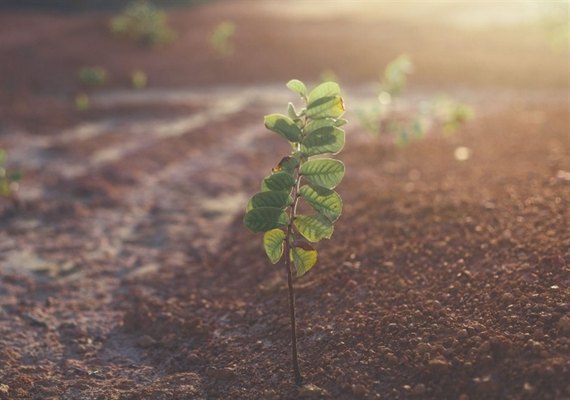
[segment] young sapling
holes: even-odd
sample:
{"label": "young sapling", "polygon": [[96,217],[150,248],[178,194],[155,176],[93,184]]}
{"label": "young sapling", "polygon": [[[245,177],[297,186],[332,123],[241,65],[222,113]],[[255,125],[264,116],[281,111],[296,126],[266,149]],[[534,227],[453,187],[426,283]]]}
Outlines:
{"label": "young sapling", "polygon": [[[292,271],[293,265],[298,277],[304,276],[316,263],[318,254],[312,244],[331,237],[333,232],[333,226],[342,213],[342,200],[334,190],[344,177],[345,167],[341,161],[330,158],[323,158],[322,155],[339,153],[345,145],[345,132],[341,128],[347,121],[341,118],[345,110],[338,83],[324,82],[308,93],[305,85],[299,80],[292,80],[287,83],[287,88],[300,95],[305,104],[303,108],[296,110],[293,104],[289,102],[287,115],[273,114],[265,116],[265,126],[288,141],[292,148],[291,153],[283,157],[273,169],[271,174],[263,179],[260,192],[254,195],[248,202],[243,223],[253,232],[263,232],[263,247],[271,263],[276,264],[284,257],[284,265],[287,276],[291,325],[292,363],[295,382],[299,386],[303,381],[299,365],[297,346],[295,300]],[[301,200],[307,203],[312,211],[310,215],[300,213],[298,207]]]}

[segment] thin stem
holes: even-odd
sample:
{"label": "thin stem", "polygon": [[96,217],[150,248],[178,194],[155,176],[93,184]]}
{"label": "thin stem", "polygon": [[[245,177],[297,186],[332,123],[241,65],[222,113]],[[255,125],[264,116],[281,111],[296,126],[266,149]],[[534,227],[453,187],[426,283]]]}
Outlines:
{"label": "thin stem", "polygon": [[295,297],[292,276],[290,254],[291,238],[298,200],[298,195],[300,180],[300,176],[298,171],[299,167],[296,167],[296,180],[292,195],[294,200],[290,208],[289,223],[287,227],[284,250],[285,256],[285,266],[287,274],[289,298],[289,307],[291,323],[292,360],[294,377],[296,385],[300,386],[302,383],[302,378],[299,366],[297,345],[296,324]]}

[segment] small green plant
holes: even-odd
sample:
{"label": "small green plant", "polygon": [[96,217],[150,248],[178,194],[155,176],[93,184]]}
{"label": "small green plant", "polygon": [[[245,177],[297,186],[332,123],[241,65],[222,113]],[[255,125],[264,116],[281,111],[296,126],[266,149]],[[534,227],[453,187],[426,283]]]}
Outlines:
{"label": "small green plant", "polygon": [[227,57],[234,53],[234,46],[232,40],[236,30],[236,26],[233,22],[227,21],[223,21],[217,25],[211,35],[210,40],[210,45],[219,56],[223,57]]}
{"label": "small green plant", "polygon": [[74,106],[77,111],[85,111],[89,109],[90,107],[90,100],[88,95],[84,93],[80,93],[75,96],[74,101]]}
{"label": "small green plant", "polygon": [[128,3],[122,14],[115,17],[111,20],[110,27],[111,32],[116,35],[130,38],[143,46],[152,47],[170,43],[176,36],[175,32],[168,26],[166,13],[155,6],[147,0],[137,0]]}
{"label": "small green plant", "polygon": [[419,107],[414,107],[398,99],[403,93],[406,88],[408,75],[413,72],[414,66],[409,56],[401,55],[388,64],[381,75],[380,87],[377,102],[358,108],[356,112],[362,126],[373,135],[386,134],[392,136],[394,143],[399,146],[404,146],[415,140],[423,138],[426,134],[435,128],[439,128],[444,135],[451,135],[474,116],[472,108],[445,95],[440,95],[428,101],[420,103]]}
{"label": "small green plant", "polygon": [[[263,246],[271,263],[277,264],[285,254],[284,264],[287,275],[291,324],[292,360],[295,383],[300,385],[302,381],[298,360],[295,313],[295,299],[292,276],[292,264],[298,278],[305,274],[317,263],[317,251],[309,242],[315,243],[332,236],[334,224],[342,213],[342,199],[333,189],[341,182],[345,172],[345,166],[341,161],[330,158],[320,158],[325,154],[338,154],[345,145],[345,132],[341,128],[347,121],[340,118],[345,111],[339,85],[333,82],[322,83],[309,93],[302,81],[292,80],[287,83],[288,88],[301,96],[306,106],[297,111],[291,102],[288,106],[288,115],[274,114],[265,116],[265,126],[288,141],[293,149],[272,170],[270,175],[263,179],[260,191],[249,200],[243,222],[252,232],[263,232]],[[301,199],[313,212],[309,215],[298,212]]]}
{"label": "small green plant", "polygon": [[381,78],[381,92],[388,94],[391,96],[397,96],[401,94],[407,85],[407,78],[413,71],[414,68],[409,55],[403,54],[390,62],[386,67]]}
{"label": "small green plant", "polygon": [[14,195],[18,191],[19,187],[18,183],[22,177],[21,173],[17,171],[6,170],[6,165],[8,156],[6,151],[0,148],[0,196],[5,197],[9,197]]}
{"label": "small green plant", "polygon": [[402,142],[406,140],[398,136],[403,132],[407,132],[407,127],[408,123],[404,123],[396,121],[389,121],[390,116],[394,111],[394,100],[404,92],[407,84],[408,76],[413,72],[414,68],[412,61],[408,55],[402,54],[388,64],[380,75],[380,81],[378,97],[378,101],[371,106],[360,108],[356,112],[362,126],[368,131],[373,134],[377,134],[386,132],[395,135],[396,142]]}
{"label": "small green plant", "polygon": [[147,75],[144,71],[136,69],[138,70],[134,70],[131,74],[131,80],[132,86],[136,89],[143,89],[147,86],[148,82],[148,77]]}
{"label": "small green plant", "polygon": [[464,124],[474,118],[474,112],[471,107],[463,103],[457,101],[447,96],[443,95],[436,98],[433,105],[433,114],[436,120],[440,123],[442,131],[446,135],[452,135]]}
{"label": "small green plant", "polygon": [[97,86],[101,86],[107,82],[108,76],[108,72],[102,67],[96,66],[94,67],[84,67],[79,70],[78,75],[81,82],[86,85],[95,87]]}

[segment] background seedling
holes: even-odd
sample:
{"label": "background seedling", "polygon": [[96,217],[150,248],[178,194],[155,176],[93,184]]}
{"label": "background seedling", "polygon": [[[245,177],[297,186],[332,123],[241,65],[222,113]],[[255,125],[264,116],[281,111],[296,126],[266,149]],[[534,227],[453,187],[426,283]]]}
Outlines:
{"label": "background seedling", "polygon": [[474,112],[472,108],[466,104],[457,101],[445,95],[441,95],[433,101],[433,116],[441,126],[442,132],[446,135],[450,135],[454,133],[464,124],[468,121],[474,118]]}
{"label": "background seedling", "polygon": [[110,27],[111,32],[115,35],[129,38],[135,41],[142,46],[152,47],[169,43],[175,39],[176,35],[174,31],[168,26],[166,14],[150,2],[145,0],[137,0],[128,4],[122,13],[111,20]]}
{"label": "background seedling", "polygon": [[136,89],[143,89],[147,86],[148,82],[148,77],[146,73],[144,71],[137,69],[138,70],[134,70],[131,74],[131,80],[132,86]]}
{"label": "background seedling", "polygon": [[97,86],[101,86],[107,82],[108,78],[108,72],[102,67],[96,66],[94,67],[84,67],[80,69],[78,75],[81,82],[86,85],[95,87]]}
{"label": "background seedling", "polygon": [[74,106],[77,111],[84,111],[89,109],[90,105],[90,100],[88,95],[84,93],[80,93],[75,96],[74,101]]}
{"label": "background seedling", "polygon": [[[305,103],[304,107],[297,111],[291,102],[288,106],[287,115],[273,114],[265,116],[265,126],[288,141],[293,149],[272,170],[270,175],[263,179],[260,192],[254,195],[247,205],[244,223],[252,232],[264,232],[263,246],[271,263],[277,264],[285,254],[284,265],[287,273],[291,326],[292,358],[294,378],[297,385],[303,383],[298,360],[295,309],[295,299],[292,272],[292,264],[298,277],[304,276],[316,264],[318,255],[312,244],[331,237],[333,232],[333,226],[342,213],[342,199],[333,189],[341,182],[345,172],[344,164],[338,160],[320,157],[325,154],[338,154],[345,145],[345,132],[341,128],[347,121],[340,118],[344,113],[344,106],[338,83],[324,82],[308,93],[305,85],[299,80],[292,80],[287,83],[288,88],[301,96]],[[306,202],[314,212],[310,215],[300,214],[298,208],[300,199]]]}
{"label": "background seedling", "polygon": [[22,176],[20,171],[8,170],[6,167],[8,156],[6,151],[0,148],[0,196],[5,197],[11,197],[15,195],[19,188],[18,182],[20,181]]}
{"label": "background seedling", "polygon": [[216,53],[222,57],[226,57],[231,55],[234,51],[234,46],[232,40],[236,30],[236,26],[233,22],[227,21],[223,21],[216,26],[210,38],[210,44]]}
{"label": "background seedling", "polygon": [[445,135],[453,134],[465,123],[474,117],[474,113],[471,107],[457,101],[446,95],[440,95],[432,99],[422,102],[416,107],[406,103],[399,99],[406,89],[408,78],[415,68],[409,56],[401,55],[388,64],[381,75],[378,98],[374,104],[364,106],[356,111],[362,126],[373,135],[391,135],[395,144],[400,146],[405,145],[414,140],[422,138],[429,132],[437,129]]}

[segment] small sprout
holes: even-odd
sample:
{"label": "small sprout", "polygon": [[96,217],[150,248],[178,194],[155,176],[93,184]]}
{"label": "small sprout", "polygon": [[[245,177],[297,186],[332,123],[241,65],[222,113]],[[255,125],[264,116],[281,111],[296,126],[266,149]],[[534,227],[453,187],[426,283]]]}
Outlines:
{"label": "small sprout", "polygon": [[21,172],[16,170],[8,170],[6,166],[8,159],[8,155],[6,151],[0,148],[0,197],[13,197],[19,189],[19,182],[22,178]]}
{"label": "small sprout", "polygon": [[94,87],[101,86],[107,82],[108,78],[108,73],[103,67],[95,66],[93,67],[84,67],[79,70],[78,76],[81,82],[86,85]]}
{"label": "small sprout", "polygon": [[90,108],[90,101],[89,96],[83,93],[81,93],[77,95],[76,96],[74,100],[75,109],[78,111],[84,111]]}
{"label": "small sprout", "polygon": [[136,42],[141,46],[152,47],[167,44],[174,40],[176,36],[175,32],[168,26],[166,13],[158,8],[147,0],[136,0],[129,3],[121,14],[112,18],[110,25],[110,29],[113,34],[117,36],[126,37]]}
{"label": "small sprout", "polygon": [[[342,200],[334,190],[339,185],[345,174],[345,166],[341,161],[330,158],[322,158],[323,155],[337,154],[343,149],[345,142],[345,132],[341,128],[347,121],[341,118],[345,110],[338,83],[324,82],[308,93],[305,84],[298,80],[290,80],[286,86],[301,97],[305,104],[299,111],[289,102],[287,114],[271,114],[264,117],[265,126],[289,142],[292,148],[291,154],[285,156],[273,167],[270,175],[263,179],[260,192],[254,195],[247,204],[244,224],[253,232],[264,232],[263,242],[264,250],[273,265],[283,258],[288,280],[291,327],[293,371],[296,384],[300,385],[302,381],[298,360],[292,267],[299,278],[315,267],[318,257],[317,251],[309,242],[316,243],[324,239],[330,239],[334,230],[334,224],[342,214]],[[297,209],[300,201],[305,201],[312,211],[311,215],[300,214]]]}
{"label": "small sprout", "polygon": [[393,97],[401,94],[405,88],[407,83],[407,78],[414,70],[413,64],[409,56],[404,54],[396,58],[387,65],[381,78],[381,90]]}
{"label": "small sprout", "polygon": [[418,107],[411,107],[398,99],[403,93],[407,84],[408,77],[415,69],[409,56],[401,55],[389,63],[380,75],[380,90],[376,102],[356,110],[357,115],[363,128],[373,134],[388,134],[392,136],[394,142],[397,146],[402,147],[415,140],[422,138],[433,128],[440,128],[444,135],[451,135],[465,123],[473,118],[473,110],[468,105],[460,103],[446,96],[438,96],[433,100],[421,102]]}
{"label": "small sprout", "polygon": [[444,95],[441,95],[435,99],[433,106],[433,116],[440,122],[444,135],[450,135],[454,133],[463,125],[474,118],[474,113],[472,108],[467,105],[454,100]]}
{"label": "small sprout", "polygon": [[227,57],[233,54],[234,50],[234,46],[232,40],[236,30],[236,26],[233,22],[227,21],[223,21],[217,25],[211,35],[210,40],[210,45],[219,56],[223,57]]}
{"label": "small sprout", "polygon": [[142,89],[146,87],[148,83],[148,79],[147,75],[144,71],[137,69],[138,70],[134,70],[131,74],[131,80],[132,86],[136,89]]}

